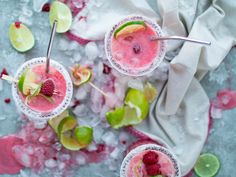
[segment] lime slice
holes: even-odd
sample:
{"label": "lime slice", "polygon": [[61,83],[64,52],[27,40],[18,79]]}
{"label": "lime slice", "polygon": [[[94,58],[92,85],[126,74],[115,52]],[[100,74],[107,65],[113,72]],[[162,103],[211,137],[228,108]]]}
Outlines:
{"label": "lime slice", "polygon": [[[26,95],[30,94],[30,90],[32,87],[35,88],[35,84],[34,83],[36,79],[36,74],[33,72],[28,68],[27,68],[20,77],[19,79],[18,86],[19,90],[25,95]],[[36,88],[38,86],[37,84]]]}
{"label": "lime slice", "polygon": [[156,97],[157,95],[157,89],[149,83],[147,83],[144,88],[144,92],[145,98],[149,101],[147,102],[152,103]]}
{"label": "lime slice", "polygon": [[131,108],[135,108],[137,113],[138,119],[139,117],[142,121],[148,115],[149,109],[149,104],[143,92],[139,90],[135,89],[129,89],[125,99],[125,104],[131,107]]}
{"label": "lime slice", "polygon": [[24,25],[23,24],[19,22],[14,22],[16,23],[11,24],[9,30],[9,38],[12,45],[17,51],[21,52],[25,52],[29,50],[33,47],[35,42],[34,37],[32,33],[29,29],[29,28]]}
{"label": "lime slice", "polygon": [[55,117],[49,120],[48,121],[49,124],[56,133],[58,134],[58,127],[60,123],[64,118],[69,116],[69,112],[70,111],[66,110],[58,116]]}
{"label": "lime slice", "polygon": [[90,69],[86,68],[79,68],[78,70],[77,68],[75,72],[73,72],[74,82],[74,84],[77,86],[79,86],[86,83],[91,79],[92,75],[92,73]]}
{"label": "lime slice", "polygon": [[219,171],[220,165],[219,159],[213,154],[209,153],[205,153],[205,154],[200,155],[199,160],[198,158],[196,165],[195,163],[194,169],[195,173],[200,177],[214,177],[217,173]]}
{"label": "lime slice", "polygon": [[128,22],[119,27],[116,31],[115,29],[114,36],[116,38],[117,38],[122,35],[125,35],[133,33],[141,30],[145,30],[146,28],[146,24],[142,21],[132,21]]}
{"label": "lime slice", "polygon": [[75,128],[75,137],[77,141],[80,145],[84,147],[88,145],[92,142],[93,138],[93,129],[91,127],[85,126],[82,126]]}
{"label": "lime slice", "polygon": [[42,85],[42,83],[38,85],[37,86],[35,89],[32,89],[30,90],[31,94],[32,97],[37,96],[40,92]]}
{"label": "lime slice", "polygon": [[67,5],[63,3],[58,1],[54,1],[51,6],[49,15],[50,25],[52,26],[55,20],[57,20],[57,27],[56,32],[61,33],[63,33],[69,30],[72,22],[72,15],[71,11]]}
{"label": "lime slice", "polygon": [[59,124],[58,127],[58,129],[59,139],[61,135],[62,134],[66,132],[75,128],[77,124],[77,120],[72,116],[68,115],[70,116],[65,117]]}
{"label": "lime slice", "polygon": [[70,130],[69,132],[63,133],[61,136],[60,141],[61,143],[66,149],[74,151],[80,150],[82,148],[81,146],[73,136],[72,138],[72,133]]}
{"label": "lime slice", "polygon": [[124,117],[124,113],[125,115],[124,110],[125,110],[124,107],[119,107],[114,110],[110,111],[106,113],[106,118],[108,122],[113,128],[117,129],[121,127],[122,125],[121,123]]}

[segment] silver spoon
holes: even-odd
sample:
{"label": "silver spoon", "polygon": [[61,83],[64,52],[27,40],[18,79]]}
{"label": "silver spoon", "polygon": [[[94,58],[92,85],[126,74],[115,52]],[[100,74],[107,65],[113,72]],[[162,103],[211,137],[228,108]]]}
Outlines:
{"label": "silver spoon", "polygon": [[51,32],[50,38],[47,51],[46,62],[46,73],[49,73],[50,60],[50,56],[53,42],[56,30],[57,24],[57,20],[55,20],[53,24],[53,26]]}
{"label": "silver spoon", "polygon": [[196,43],[207,45],[211,45],[211,42],[207,41],[200,40],[194,39],[189,38],[180,36],[165,36],[163,37],[154,36],[150,37],[150,40],[154,41],[155,40],[179,40],[191,42]]}

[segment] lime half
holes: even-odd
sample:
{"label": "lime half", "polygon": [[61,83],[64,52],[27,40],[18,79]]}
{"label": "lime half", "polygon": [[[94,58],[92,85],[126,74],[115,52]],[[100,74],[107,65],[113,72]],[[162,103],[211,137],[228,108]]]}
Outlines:
{"label": "lime half", "polygon": [[78,143],[83,147],[85,147],[91,143],[93,139],[93,129],[91,127],[87,126],[79,126],[81,127],[76,127],[75,130],[75,137]]}
{"label": "lime half", "polygon": [[196,165],[195,163],[194,169],[195,173],[200,177],[214,177],[216,175],[219,170],[220,166],[220,162],[218,158],[213,154],[209,153],[205,153],[205,154],[200,155],[199,160],[198,158]]}
{"label": "lime half", "polygon": [[29,94],[31,89],[34,88],[32,89],[37,89],[38,87],[38,85],[33,83],[35,82],[37,76],[35,76],[37,75],[33,72],[28,68],[27,68],[20,77],[19,79],[18,86],[19,90],[25,95],[28,95]]}

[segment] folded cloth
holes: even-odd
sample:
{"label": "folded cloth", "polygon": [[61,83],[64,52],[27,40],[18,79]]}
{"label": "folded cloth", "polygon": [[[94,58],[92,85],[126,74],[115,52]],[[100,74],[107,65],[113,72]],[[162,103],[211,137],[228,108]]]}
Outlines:
{"label": "folded cloth", "polygon": [[[86,39],[95,40],[102,40],[106,31],[111,26],[126,15],[135,14],[143,15],[157,21],[162,27],[166,34],[171,35],[181,35],[213,42],[211,46],[205,46],[197,44],[172,41],[168,41],[168,54],[176,50],[176,55],[170,62],[168,81],[166,83],[160,82],[158,88],[161,88],[158,98],[153,104],[150,111],[149,118],[139,125],[135,126],[137,130],[158,140],[162,138],[175,153],[177,156],[181,166],[182,175],[187,174],[193,167],[199,155],[207,137],[208,129],[208,119],[209,100],[199,82],[202,78],[209,70],[214,69],[220,64],[236,41],[236,25],[233,21],[236,16],[236,1],[216,0],[208,1],[210,0],[160,0],[151,3],[151,7],[145,0],[134,1],[136,0],[113,0],[111,1],[101,0],[99,5],[88,3],[88,8],[83,10],[75,17],[71,31],[74,34]],[[81,16],[86,16],[86,22],[81,23]],[[84,25],[82,29],[80,25]]]}

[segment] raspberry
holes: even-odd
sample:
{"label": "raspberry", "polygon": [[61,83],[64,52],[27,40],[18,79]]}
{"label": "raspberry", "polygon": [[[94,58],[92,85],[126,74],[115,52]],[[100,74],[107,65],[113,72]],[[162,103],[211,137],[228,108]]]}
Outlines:
{"label": "raspberry", "polygon": [[158,154],[152,151],[150,151],[146,153],[143,157],[143,163],[147,165],[148,164],[154,164],[158,162]]}
{"label": "raspberry", "polygon": [[104,64],[103,65],[103,73],[106,74],[110,74],[111,70],[111,69],[108,65]]}
{"label": "raspberry", "polygon": [[7,104],[9,104],[11,101],[11,99],[9,98],[7,98],[3,101]]}
{"label": "raspberry", "polygon": [[133,50],[135,54],[139,54],[141,51],[141,46],[138,44],[134,44],[133,49]]}
{"label": "raspberry", "polygon": [[45,3],[42,8],[42,11],[45,12],[49,12],[50,10],[50,3]]}
{"label": "raspberry", "polygon": [[0,74],[0,78],[4,75],[8,75],[8,73],[6,69],[4,67]]}
{"label": "raspberry", "polygon": [[158,164],[154,164],[146,166],[146,171],[148,175],[153,176],[161,174],[160,169],[160,165]]}
{"label": "raspberry", "polygon": [[50,79],[49,79],[45,81],[42,86],[40,92],[41,93],[47,96],[51,97],[52,96],[54,92],[55,86],[54,82]]}
{"label": "raspberry", "polygon": [[16,28],[20,28],[21,22],[17,21],[16,23],[15,21],[15,26]]}

